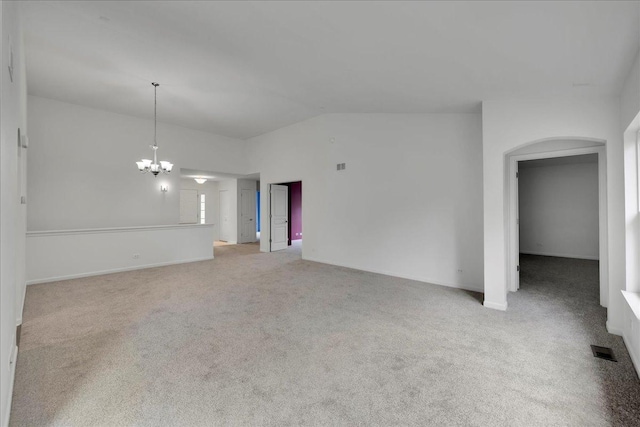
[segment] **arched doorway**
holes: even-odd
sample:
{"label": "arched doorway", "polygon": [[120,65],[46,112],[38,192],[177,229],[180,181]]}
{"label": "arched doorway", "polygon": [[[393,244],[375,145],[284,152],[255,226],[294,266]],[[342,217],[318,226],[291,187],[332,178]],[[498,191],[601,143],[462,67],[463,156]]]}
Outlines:
{"label": "arched doorway", "polygon": [[523,161],[595,154],[598,158],[599,247],[598,251],[599,257],[600,305],[607,308],[609,299],[608,263],[607,184],[606,153],[604,140],[588,138],[549,138],[528,143],[506,153],[505,158],[506,185],[505,190],[506,209],[507,263],[507,290],[513,292],[517,291],[519,284],[519,255],[518,192],[517,178],[518,168],[518,162]]}

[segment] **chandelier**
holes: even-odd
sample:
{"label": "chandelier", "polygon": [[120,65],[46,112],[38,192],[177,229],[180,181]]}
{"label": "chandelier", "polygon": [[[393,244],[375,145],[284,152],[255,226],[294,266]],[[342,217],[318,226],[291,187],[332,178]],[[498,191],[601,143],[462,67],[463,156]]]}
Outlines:
{"label": "chandelier", "polygon": [[157,89],[159,83],[153,82],[154,90],[154,143],[151,147],[153,151],[153,161],[148,159],[143,159],[140,161],[136,162],[138,168],[141,173],[146,173],[150,171],[156,177],[160,172],[165,173],[170,173],[174,164],[167,161],[157,161],[157,150],[158,148],[156,139],[157,133]]}

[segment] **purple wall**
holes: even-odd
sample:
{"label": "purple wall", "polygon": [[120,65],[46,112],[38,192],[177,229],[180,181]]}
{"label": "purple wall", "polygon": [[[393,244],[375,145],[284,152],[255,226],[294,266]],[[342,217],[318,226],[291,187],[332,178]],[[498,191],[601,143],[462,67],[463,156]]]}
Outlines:
{"label": "purple wall", "polygon": [[289,225],[290,223],[289,236],[290,240],[302,240],[302,183],[300,182],[287,183],[289,190]]}

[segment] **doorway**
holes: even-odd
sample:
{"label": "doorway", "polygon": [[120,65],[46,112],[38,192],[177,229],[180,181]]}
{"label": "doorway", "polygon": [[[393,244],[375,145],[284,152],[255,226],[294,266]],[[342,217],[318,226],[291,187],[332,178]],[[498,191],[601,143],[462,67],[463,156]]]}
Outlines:
{"label": "doorway", "polygon": [[523,287],[532,292],[544,292],[549,298],[553,295],[562,298],[575,295],[598,306],[599,294],[598,262],[599,256],[599,202],[598,179],[598,155],[592,154],[519,161],[517,165],[518,202],[517,211],[519,259],[518,289]]}
{"label": "doorway", "polygon": [[254,185],[254,188],[240,188],[240,234],[239,243],[252,243],[256,242],[257,238],[256,203],[256,189]]}
{"label": "doorway", "polygon": [[269,249],[271,252],[286,249],[293,246],[301,251],[303,234],[302,227],[302,181],[294,181],[270,185],[270,234]]}
{"label": "doorway", "polygon": [[[521,233],[519,209],[519,167],[521,162],[537,160],[552,159],[559,163],[582,161],[586,158],[579,159],[565,160],[570,157],[586,155],[595,155],[597,167],[597,220],[597,249],[593,249],[594,241],[590,242],[591,258],[598,262],[599,304],[607,308],[609,291],[608,280],[607,222],[606,165],[605,149],[603,143],[589,141],[593,146],[582,148],[576,148],[553,151],[548,151],[550,141],[545,141],[545,151],[536,152],[531,146],[525,148],[530,152],[526,154],[521,154],[516,151],[507,157],[509,175],[508,179],[509,187],[508,191],[509,207],[508,218],[509,232],[508,283],[508,291],[515,292],[520,288],[520,273]],[[552,256],[565,255],[577,255],[567,252],[557,252],[547,250],[555,243],[528,239],[532,242],[526,250]],[[584,244],[586,236],[578,237],[578,239],[582,238]],[[575,235],[571,238],[575,245]],[[543,248],[536,252],[535,248]],[[530,249],[532,243],[534,250]]]}

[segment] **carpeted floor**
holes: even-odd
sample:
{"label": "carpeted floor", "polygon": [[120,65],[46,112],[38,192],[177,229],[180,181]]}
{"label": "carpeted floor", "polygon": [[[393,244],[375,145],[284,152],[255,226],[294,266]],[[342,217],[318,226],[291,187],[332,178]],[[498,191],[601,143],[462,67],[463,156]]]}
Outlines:
{"label": "carpeted floor", "polygon": [[[63,425],[67,426],[334,425],[468,425],[473,426],[640,425],[640,384],[620,338],[605,333],[605,311],[597,303],[597,262],[523,256],[521,290],[509,297],[509,312],[499,312],[482,307],[480,294],[300,260],[298,246],[274,254],[259,254],[257,244],[216,247],[216,260],[28,287],[13,403],[11,426]],[[591,356],[590,343],[614,347],[619,363],[604,361]]]}

